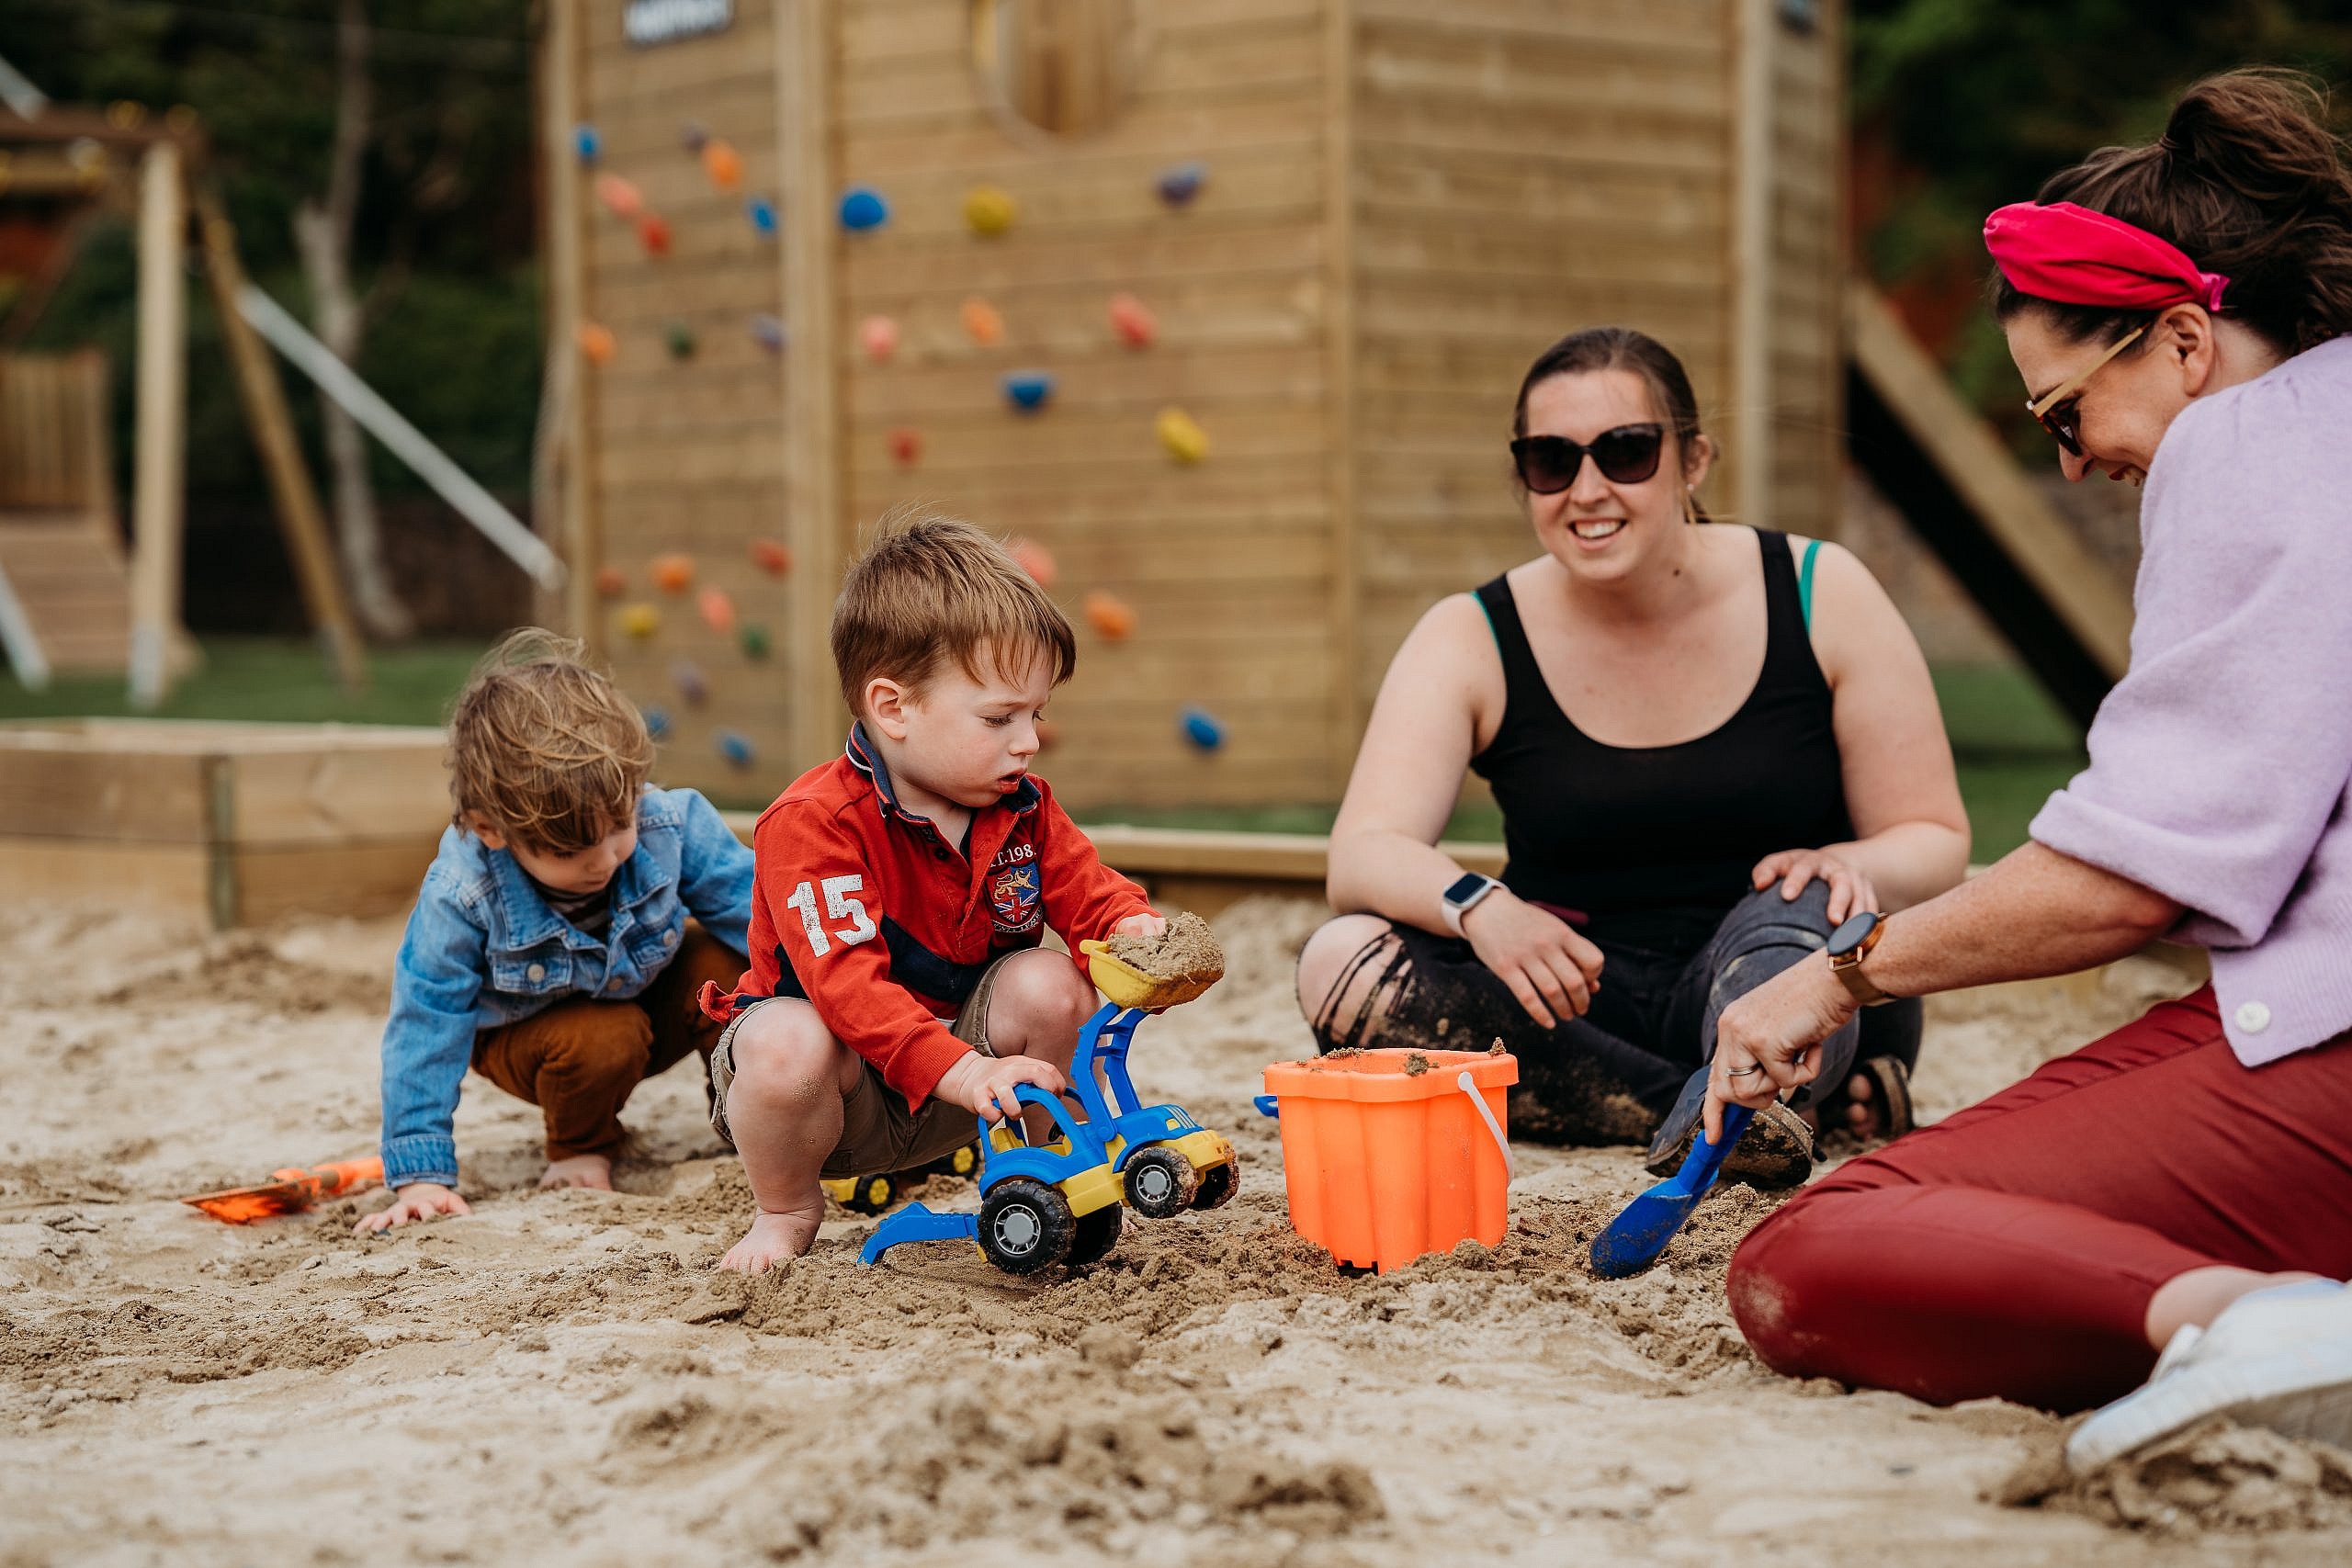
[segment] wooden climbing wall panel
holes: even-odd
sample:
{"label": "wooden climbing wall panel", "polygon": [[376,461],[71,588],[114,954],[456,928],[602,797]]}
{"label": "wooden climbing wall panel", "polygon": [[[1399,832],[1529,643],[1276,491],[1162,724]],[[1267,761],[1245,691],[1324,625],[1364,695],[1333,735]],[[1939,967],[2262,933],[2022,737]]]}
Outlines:
{"label": "wooden climbing wall panel", "polygon": [[[838,162],[841,179],[884,191],[893,209],[888,227],[840,241],[846,502],[860,527],[901,503],[924,502],[1046,546],[1060,569],[1054,591],[1080,626],[1080,670],[1052,705],[1058,741],[1039,767],[1067,799],[1092,805],[1311,799],[1328,789],[1331,504],[1325,476],[1324,9],[1317,0],[1203,0],[1151,6],[1126,100],[1094,134],[1062,138],[1011,119],[975,69],[965,0],[870,0],[843,13]],[[1157,414],[1172,404],[1196,419],[1211,443],[1205,462],[1178,465],[1154,435]],[[1136,612],[1133,637],[1110,643],[1088,626],[1080,606],[1090,590],[1116,594]],[[1005,233],[976,235],[963,215],[967,191],[998,186],[1019,204]],[[1026,367],[1056,378],[1049,406],[1029,417],[1007,410],[1001,378]],[[1111,325],[1110,301],[1125,291],[1157,319],[1157,343],[1130,347]],[[1189,208],[1163,202],[1155,184],[1163,170],[1191,159],[1208,165],[1208,183]],[[1187,704],[1212,712],[1228,737],[1214,755],[1186,745],[1178,720]],[[886,364],[863,352],[858,324],[876,315],[897,322],[899,347]],[[973,297],[1002,316],[1002,343],[976,344],[961,318]],[[904,428],[922,441],[911,465],[893,455],[891,433]]]}
{"label": "wooden climbing wall panel", "polygon": [[[722,799],[749,799],[774,793],[775,770],[730,764],[718,748],[721,729],[741,733],[758,758],[778,762],[789,754],[791,584],[753,561],[752,541],[787,536],[786,357],[756,334],[755,318],[785,315],[782,245],[750,220],[747,202],[785,198],[775,0],[736,0],[733,23],[720,32],[646,48],[625,41],[623,0],[583,0],[575,6],[577,114],[599,143],[593,164],[567,155],[562,175],[579,181],[580,312],[613,335],[610,362],[578,367],[586,448],[578,466],[582,570],[616,570],[625,586],[595,599],[588,634],[634,698],[668,720],[659,773],[666,784],[698,785]],[[625,180],[668,231],[667,254],[658,254],[598,190],[603,175]],[[721,188],[690,143],[689,128],[727,143],[741,163],[735,189]],[[697,605],[705,589],[724,592],[738,619],[732,633],[707,625]],[[673,593],[655,582],[655,561],[674,555],[692,563],[692,583]],[[641,605],[658,614],[658,630],[631,636],[627,612]],[[743,649],[741,626],[765,633],[771,651],[756,660]]]}
{"label": "wooden climbing wall panel", "polygon": [[1773,7],[1770,187],[1771,277],[1770,289],[1770,381],[1768,412],[1772,469],[1772,527],[1810,536],[1837,538],[1847,441],[1842,408],[1845,208],[1843,183],[1844,84],[1841,6],[1824,5],[1812,9],[1804,25],[1792,24],[1789,8]]}
{"label": "wooden climbing wall panel", "polygon": [[1724,0],[1593,0],[1570,6],[1523,0],[1355,0],[1353,171],[1355,410],[1351,426],[1362,598],[1352,675],[1360,711],[1366,711],[1399,641],[1428,606],[1536,553],[1510,480],[1508,444],[1514,394],[1529,363],[1553,340],[1581,326],[1626,323],[1656,334],[1682,355],[1704,408],[1726,398],[1730,39]]}

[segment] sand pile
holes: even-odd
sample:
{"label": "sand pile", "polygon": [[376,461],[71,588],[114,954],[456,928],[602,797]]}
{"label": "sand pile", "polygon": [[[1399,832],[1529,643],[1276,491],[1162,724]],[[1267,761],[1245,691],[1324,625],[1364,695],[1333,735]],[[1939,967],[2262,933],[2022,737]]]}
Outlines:
{"label": "sand pile", "polygon": [[2165,1534],[2247,1533],[2352,1529],[2352,1452],[2212,1420],[2113,1462],[2086,1477],[2073,1477],[2063,1462],[2063,1434],[2053,1433],[1991,1493],[1995,1499],[2010,1506],[2048,1508],[2082,1514],[2106,1523]]}
{"label": "sand pile", "polygon": [[1211,926],[1198,915],[1186,911],[1170,916],[1165,931],[1158,937],[1115,935],[1105,943],[1109,954],[1155,979],[1214,979],[1226,974],[1226,955]]}
{"label": "sand pile", "polygon": [[[1312,905],[1260,903],[1228,911],[1214,933],[1233,971],[1202,998],[1142,1024],[1132,1062],[1143,1095],[1184,1105],[1240,1151],[1242,1190],[1226,1209],[1131,1225],[1102,1266],[1014,1280],[956,1243],[901,1249],[877,1270],[854,1261],[871,1221],[839,1217],[796,1266],[751,1281],[710,1269],[752,1212],[740,1164],[715,1144],[691,1070],[653,1079],[627,1111],[639,1143],[613,1193],[537,1192],[538,1113],[469,1079],[457,1126],[471,1215],[362,1240],[349,1225],[380,1193],[243,1230],[217,1225],[175,1198],[374,1147],[383,986],[401,923],[319,921],[222,940],[128,917],[0,917],[0,1475],[39,1478],[0,1506],[0,1563],[333,1562],[365,1551],[389,1561],[1016,1564],[1203,1557],[1227,1568],[1417,1565],[1433,1561],[1715,1562],[1727,1552],[1811,1564],[2342,1562],[2352,1547],[2337,1457],[2245,1433],[2198,1437],[2188,1452],[2021,1509],[1986,1500],[2023,1455],[2055,1445],[2059,1423],[2007,1405],[1946,1410],[1772,1377],[1745,1349],[1721,1292],[1729,1252],[1775,1200],[1736,1186],[1711,1194],[1657,1269],[1630,1280],[1597,1280],[1584,1265],[1591,1236],[1646,1179],[1634,1149],[1519,1146],[1507,1237],[1378,1277],[1344,1278],[1287,1226],[1275,1127],[1250,1106],[1261,1064],[1313,1053],[1290,993],[1290,957],[1320,917]],[[1937,1005],[1917,1088],[1932,1116],[2128,1012],[2158,973],[2075,992],[2010,993]],[[934,1179],[926,1202],[969,1205],[969,1183]]]}

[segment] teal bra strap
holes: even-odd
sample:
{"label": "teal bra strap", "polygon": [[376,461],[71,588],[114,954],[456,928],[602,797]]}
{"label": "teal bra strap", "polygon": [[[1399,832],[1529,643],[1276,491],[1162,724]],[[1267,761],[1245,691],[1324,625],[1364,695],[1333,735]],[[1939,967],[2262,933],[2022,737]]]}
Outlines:
{"label": "teal bra strap", "polygon": [[1807,540],[1803,555],[1800,570],[1799,590],[1801,612],[1806,629],[1810,632],[1814,576],[1817,554],[1821,543],[1818,539]]}

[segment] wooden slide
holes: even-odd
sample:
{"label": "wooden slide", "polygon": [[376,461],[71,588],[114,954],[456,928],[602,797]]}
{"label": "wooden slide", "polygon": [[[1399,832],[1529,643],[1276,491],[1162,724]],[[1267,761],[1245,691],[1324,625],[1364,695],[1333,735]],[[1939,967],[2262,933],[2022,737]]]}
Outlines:
{"label": "wooden slide", "polygon": [[2107,567],[2091,556],[2029,479],[1990,426],[1955,395],[1941,371],[1876,290],[1857,282],[1848,291],[1848,419],[1851,458],[1949,568],[2063,705],[2084,724],[2128,665],[2132,609],[2129,594]]}

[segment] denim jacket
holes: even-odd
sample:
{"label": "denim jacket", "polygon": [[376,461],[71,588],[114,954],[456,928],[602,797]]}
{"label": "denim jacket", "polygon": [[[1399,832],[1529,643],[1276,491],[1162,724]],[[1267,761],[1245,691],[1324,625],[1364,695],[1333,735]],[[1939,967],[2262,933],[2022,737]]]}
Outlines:
{"label": "denim jacket", "polygon": [[609,931],[600,938],[581,931],[550,909],[513,856],[453,826],[445,830],[397,955],[390,1011],[382,1043],[382,1154],[388,1188],[426,1180],[454,1187],[458,1177],[452,1121],[477,1032],[524,1019],[571,996],[631,998],[651,983],[677,953],[688,915],[738,953],[746,947],[754,858],[699,792],[648,788],[639,798],[637,849],[614,874]]}

